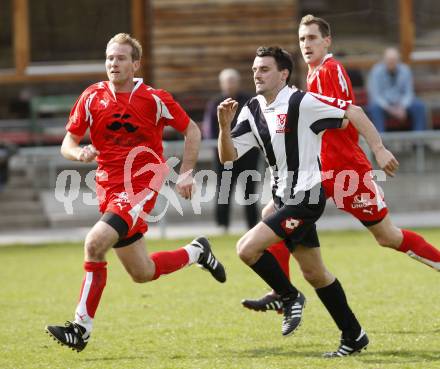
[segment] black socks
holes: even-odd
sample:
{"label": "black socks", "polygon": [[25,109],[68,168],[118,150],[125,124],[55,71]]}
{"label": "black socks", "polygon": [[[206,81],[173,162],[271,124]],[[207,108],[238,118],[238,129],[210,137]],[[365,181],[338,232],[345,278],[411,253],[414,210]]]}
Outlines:
{"label": "black socks", "polygon": [[361,331],[361,327],[357,319],[348,304],[344,290],[337,279],[331,284],[322,288],[316,289],[316,292],[322,302],[332,317],[338,327],[343,333],[344,337],[348,335],[351,338],[357,338]]}
{"label": "black socks", "polygon": [[282,297],[295,297],[298,295],[298,291],[291,283],[287,277],[282,270],[274,256],[268,251],[264,251],[262,256],[260,258],[254,265],[250,266],[276,293]]}

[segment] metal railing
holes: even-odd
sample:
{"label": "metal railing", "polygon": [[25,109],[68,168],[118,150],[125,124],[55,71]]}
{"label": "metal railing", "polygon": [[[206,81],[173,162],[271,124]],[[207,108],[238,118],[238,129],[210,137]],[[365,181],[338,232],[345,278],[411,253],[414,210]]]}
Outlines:
{"label": "metal railing", "polygon": [[[410,146],[415,149],[415,172],[424,172],[426,168],[426,151],[431,143],[436,143],[440,146],[440,131],[429,130],[425,131],[405,132],[386,132],[382,134],[384,145],[393,149],[395,145]],[[96,167],[95,163],[84,164],[84,163],[73,162],[63,158],[59,151],[59,146],[52,146],[48,147],[32,147],[19,149],[18,154],[26,159],[27,165],[47,166],[49,169],[49,175],[50,183],[55,184],[57,169],[62,168],[75,168],[79,167],[92,169]],[[199,157],[199,162],[205,162],[212,159],[213,154],[212,150],[217,147],[217,139],[206,139],[202,141]],[[182,154],[184,143],[183,141],[164,141],[164,153],[165,157],[175,156],[180,157]],[[361,145],[370,160],[372,156],[368,147],[363,139],[361,139]]]}
{"label": "metal railing", "polygon": [[[17,154],[23,159],[21,162],[30,173],[31,176],[38,176],[40,172],[39,168],[45,168],[47,171],[50,188],[54,188],[59,170],[66,169],[77,169],[92,170],[96,168],[96,163],[80,163],[64,159],[59,152],[59,146],[53,146],[51,147],[43,147],[21,148]],[[386,132],[382,136],[385,145],[391,148],[397,144],[403,147],[411,147],[411,151],[415,149],[415,171],[419,173],[425,171],[427,157],[426,153],[427,147],[430,143],[436,143],[440,146],[440,131],[424,131],[420,132]],[[210,162],[214,154],[213,149],[217,147],[217,139],[203,140],[199,157],[199,162],[204,163]],[[181,157],[184,141],[166,141],[164,144],[164,151],[165,157]],[[168,221],[165,215],[160,221],[159,224],[160,233],[162,237],[166,237],[168,225]],[[360,143],[370,158],[372,155],[364,141]]]}

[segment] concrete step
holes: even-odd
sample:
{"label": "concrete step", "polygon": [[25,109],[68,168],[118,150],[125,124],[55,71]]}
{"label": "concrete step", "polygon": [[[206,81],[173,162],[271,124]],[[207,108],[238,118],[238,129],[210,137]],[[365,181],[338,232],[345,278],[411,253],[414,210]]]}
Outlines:
{"label": "concrete step", "polygon": [[29,214],[23,213],[21,214],[4,215],[0,216],[0,229],[3,230],[19,229],[47,227],[50,224],[43,213],[39,216],[35,216],[34,214]]}
{"label": "concrete step", "polygon": [[39,201],[9,201],[5,202],[1,201],[0,204],[0,214],[23,214],[23,213],[36,215],[44,213],[43,207]]}
{"label": "concrete step", "polygon": [[30,188],[16,188],[8,186],[7,185],[1,193],[0,191],[0,202],[4,202],[19,201],[34,201],[38,200],[38,195],[34,189]]}
{"label": "concrete step", "polygon": [[28,176],[10,176],[7,185],[8,188],[31,188],[33,187],[32,182],[31,180],[26,177]]}

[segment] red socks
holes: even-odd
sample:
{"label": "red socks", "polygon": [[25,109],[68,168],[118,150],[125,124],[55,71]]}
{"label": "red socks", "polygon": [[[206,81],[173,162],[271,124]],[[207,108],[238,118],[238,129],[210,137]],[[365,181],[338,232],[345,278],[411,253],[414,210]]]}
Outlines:
{"label": "red socks", "polygon": [[440,251],[426,241],[423,237],[416,233],[408,230],[402,230],[403,237],[403,241],[398,250],[405,253],[411,257],[439,271],[440,271]]}
{"label": "red socks", "polygon": [[171,251],[162,251],[154,253],[150,255],[151,258],[155,264],[155,273],[153,277],[154,280],[158,278],[162,275],[171,273],[180,269],[188,265],[189,260],[189,256],[187,251],[183,248],[179,248],[179,249]]}
{"label": "red socks", "polygon": [[106,283],[107,275],[107,262],[84,262],[84,268],[86,272],[81,289],[79,302],[75,314],[75,322],[85,327],[88,332],[91,331],[93,319]]}
{"label": "red socks", "polygon": [[280,266],[284,273],[290,281],[289,263],[290,253],[290,252],[283,241],[279,241],[279,242],[272,245],[267,249],[275,258],[278,262]]}

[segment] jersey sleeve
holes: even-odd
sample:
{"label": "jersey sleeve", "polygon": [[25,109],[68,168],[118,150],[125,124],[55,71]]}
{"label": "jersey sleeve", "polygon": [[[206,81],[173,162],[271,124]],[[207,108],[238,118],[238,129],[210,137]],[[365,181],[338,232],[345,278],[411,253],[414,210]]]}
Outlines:
{"label": "jersey sleeve", "polygon": [[66,127],[67,131],[75,135],[82,137],[85,135],[86,131],[89,126],[87,120],[91,119],[91,116],[88,116],[87,111],[86,104],[88,104],[88,101],[94,97],[85,91],[77,100],[71,110]]}
{"label": "jersey sleeve", "polygon": [[316,135],[326,129],[330,129],[341,128],[346,109],[350,106],[350,102],[343,100],[313,93],[306,93],[302,101],[300,108],[300,112],[305,116],[309,126]]}
{"label": "jersey sleeve", "polygon": [[248,107],[246,106],[241,109],[241,110],[239,115],[237,119],[237,123],[233,129],[231,133],[232,141],[235,148],[237,150],[238,158],[242,156],[251,149],[259,146],[255,136],[251,128],[250,123],[251,115]]}
{"label": "jersey sleeve", "polygon": [[165,119],[164,124],[172,127],[178,131],[181,132],[185,131],[190,121],[190,119],[188,115],[178,102],[175,101],[171,94],[164,90],[156,90],[154,96],[156,101],[157,109],[158,120]]}

